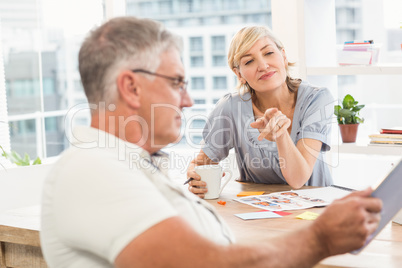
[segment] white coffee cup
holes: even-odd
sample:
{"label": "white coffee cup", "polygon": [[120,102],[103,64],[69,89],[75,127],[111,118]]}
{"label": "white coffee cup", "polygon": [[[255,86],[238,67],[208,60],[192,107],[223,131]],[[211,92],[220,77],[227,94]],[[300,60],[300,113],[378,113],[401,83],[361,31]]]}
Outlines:
{"label": "white coffee cup", "polygon": [[[202,181],[206,182],[208,191],[205,195],[204,199],[217,199],[223,189],[227,184],[230,180],[232,176],[232,172],[228,169],[222,169],[222,167],[218,165],[203,165],[197,166],[195,168],[196,173],[200,175]],[[225,176],[226,177],[222,178],[223,172],[225,172]]]}

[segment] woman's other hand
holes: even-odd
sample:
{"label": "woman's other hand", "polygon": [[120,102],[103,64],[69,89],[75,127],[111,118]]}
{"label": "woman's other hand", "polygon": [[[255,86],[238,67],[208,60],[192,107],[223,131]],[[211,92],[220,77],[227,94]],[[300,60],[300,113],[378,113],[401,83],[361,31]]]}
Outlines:
{"label": "woman's other hand", "polygon": [[195,194],[201,198],[204,198],[207,191],[207,186],[206,182],[202,181],[201,180],[201,176],[196,173],[195,170],[195,166],[203,165],[207,165],[218,164],[217,162],[213,162],[203,151],[204,150],[200,150],[200,151],[196,158],[192,160],[188,168],[187,173],[187,180],[191,178],[193,179],[188,182],[189,186],[188,187],[189,191]]}
{"label": "woman's other hand", "polygon": [[201,198],[204,198],[207,191],[206,184],[206,182],[202,181],[200,175],[197,174],[194,169],[195,165],[190,164],[190,165],[187,171],[187,179],[193,178],[189,181],[188,186],[189,191]]}

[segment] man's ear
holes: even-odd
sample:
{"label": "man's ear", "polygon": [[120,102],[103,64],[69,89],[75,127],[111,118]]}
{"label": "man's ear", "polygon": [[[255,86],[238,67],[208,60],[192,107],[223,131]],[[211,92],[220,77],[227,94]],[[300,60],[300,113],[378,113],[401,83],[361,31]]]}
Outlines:
{"label": "man's ear", "polygon": [[134,109],[138,109],[140,106],[140,97],[141,91],[138,83],[138,79],[136,77],[133,72],[127,71],[123,71],[118,75],[117,80],[117,88],[119,93],[119,97],[130,107]]}

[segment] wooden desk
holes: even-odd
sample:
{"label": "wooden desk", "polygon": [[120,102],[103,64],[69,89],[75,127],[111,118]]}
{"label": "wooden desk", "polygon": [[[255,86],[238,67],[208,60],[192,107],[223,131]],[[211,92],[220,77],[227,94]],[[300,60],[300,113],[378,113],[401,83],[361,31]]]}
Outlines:
{"label": "wooden desk", "polygon": [[[294,217],[306,211],[307,210],[289,211],[293,214],[280,218],[274,219],[268,219],[252,220],[244,221],[233,214],[259,211],[260,209],[231,200],[241,191],[264,191],[267,193],[290,190],[291,188],[286,185],[270,185],[234,182],[230,182],[223,191],[219,199],[217,200],[207,200],[215,207],[231,228],[236,237],[238,242],[257,242],[266,240],[270,238],[293,230],[298,229],[311,223],[310,221],[297,219]],[[331,267],[377,267],[385,268],[392,267],[402,267],[402,226],[395,223],[389,223],[383,230],[359,255],[345,254],[332,257],[325,259],[315,266],[316,268]],[[312,208],[307,211],[321,213],[324,208]],[[217,204],[218,200],[223,200],[227,202],[224,206]]]}
{"label": "wooden desk", "polygon": [[[272,185],[254,184],[231,182],[223,191],[219,200],[223,200],[227,202],[225,206],[218,205],[216,200],[209,200],[228,223],[239,242],[259,242],[304,226],[311,223],[310,221],[295,219],[295,216],[300,214],[306,210],[291,211],[292,215],[285,216],[277,219],[268,219],[243,221],[233,214],[258,211],[259,209],[231,200],[241,191],[264,191],[267,193],[290,190],[290,187],[286,185]],[[394,267],[402,267],[402,226],[394,223],[386,225],[386,227],[366,249],[358,255],[345,254],[328,258],[315,266],[316,268],[355,267],[379,267],[383,268]],[[18,267],[19,268],[46,268],[47,266],[43,258],[40,247],[39,232],[36,230],[5,226],[0,225],[0,268]],[[308,210],[320,214],[324,208],[313,208]]]}
{"label": "wooden desk", "polygon": [[40,247],[39,236],[39,232],[37,231],[13,227],[5,226],[0,225],[0,243],[1,247],[0,256],[0,268],[12,268],[16,267],[21,268],[46,268],[47,266],[43,258],[42,252]]}
{"label": "wooden desk", "polygon": [[40,246],[39,227],[40,210],[39,206],[33,206],[19,209],[11,210],[4,213],[0,214],[0,222],[11,226],[0,225],[0,268],[48,268],[44,260]]}

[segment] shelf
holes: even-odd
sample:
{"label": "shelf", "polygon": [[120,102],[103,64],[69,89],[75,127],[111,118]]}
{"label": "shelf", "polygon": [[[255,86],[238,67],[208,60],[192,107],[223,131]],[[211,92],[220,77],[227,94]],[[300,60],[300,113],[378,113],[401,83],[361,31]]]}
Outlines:
{"label": "shelf", "polygon": [[402,75],[402,64],[388,64],[386,65],[364,66],[338,66],[316,67],[307,67],[307,75],[348,75]]}
{"label": "shelf", "polygon": [[368,145],[352,143],[346,144],[342,143],[344,144],[336,145],[331,145],[331,153],[336,153],[357,154],[378,155],[397,155],[402,156],[402,146],[392,146],[372,145]]}

